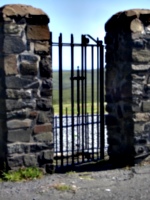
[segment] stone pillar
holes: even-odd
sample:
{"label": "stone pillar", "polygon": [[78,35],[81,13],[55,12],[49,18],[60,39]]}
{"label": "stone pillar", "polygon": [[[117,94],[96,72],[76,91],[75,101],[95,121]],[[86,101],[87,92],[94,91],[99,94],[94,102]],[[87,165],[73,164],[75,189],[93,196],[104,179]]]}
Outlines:
{"label": "stone pillar", "polygon": [[107,116],[106,120],[108,131],[108,140],[109,146],[108,151],[110,158],[110,160],[116,164],[134,164],[134,156],[142,156],[150,154],[150,10],[136,9],[138,10],[130,10],[117,13],[110,18],[105,25],[106,35],[105,39],[106,47],[106,96],[108,116]]}
{"label": "stone pillar", "polygon": [[52,121],[53,116],[52,107],[52,70],[50,50],[50,37],[48,25],[49,19],[47,15],[42,10],[34,8],[33,7],[19,4],[15,5],[7,5],[0,8],[0,161],[1,167],[6,166],[10,169],[18,168],[23,166],[27,167],[32,166],[37,166],[42,167],[53,162],[53,146]]}

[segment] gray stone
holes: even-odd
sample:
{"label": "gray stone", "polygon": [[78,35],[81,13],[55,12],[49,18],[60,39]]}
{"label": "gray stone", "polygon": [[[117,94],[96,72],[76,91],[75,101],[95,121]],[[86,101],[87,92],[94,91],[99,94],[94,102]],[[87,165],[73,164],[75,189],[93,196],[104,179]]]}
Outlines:
{"label": "gray stone", "polygon": [[21,100],[23,99],[16,100],[6,99],[6,110],[8,111],[19,110],[25,108],[30,108],[35,109],[36,107],[36,101],[34,99],[28,100]]}
{"label": "gray stone", "polygon": [[43,152],[43,159],[49,161],[53,159],[53,151],[51,150],[47,150]]}
{"label": "gray stone", "polygon": [[145,71],[150,69],[150,65],[149,64],[147,65],[142,64],[144,65],[142,65],[138,63],[137,65],[132,64],[131,66],[132,70],[137,71]]}
{"label": "gray stone", "polygon": [[47,113],[43,112],[40,112],[38,115],[37,119],[37,123],[40,124],[48,123],[49,121],[49,117],[48,119]]}
{"label": "gray stone", "polygon": [[7,54],[15,54],[23,52],[26,48],[26,47],[22,39],[20,38],[22,37],[12,36],[13,37],[9,36],[5,36],[3,48],[3,52]]}
{"label": "gray stone", "polygon": [[37,157],[37,155],[35,154],[28,154],[23,156],[24,165],[27,167],[31,167],[38,166]]}
{"label": "gray stone", "polygon": [[37,80],[26,78],[11,76],[9,77],[8,75],[5,79],[6,88],[11,89],[22,89],[22,88],[26,89],[31,88],[29,89],[33,88],[34,89],[39,87],[39,81]]}
{"label": "gray stone", "polygon": [[52,89],[53,86],[52,81],[51,79],[46,79],[42,81],[42,88],[47,89]]}
{"label": "gray stone", "polygon": [[140,133],[143,132],[143,126],[139,123],[134,123],[134,133],[135,135]]}
{"label": "gray stone", "polygon": [[32,97],[32,91],[30,90],[22,90],[24,89],[20,90],[10,89],[6,89],[6,97],[12,99],[21,99],[19,98],[26,99],[31,99]]}
{"label": "gray stone", "polygon": [[134,148],[135,146],[135,151],[136,155],[142,154],[146,153],[145,148],[144,146],[140,145],[135,145]]}
{"label": "gray stone", "polygon": [[27,61],[24,61],[20,63],[20,73],[23,75],[29,75],[36,76],[38,72],[37,66],[38,68],[37,63],[31,63]]}
{"label": "gray stone", "polygon": [[133,62],[141,64],[145,63],[146,64],[150,63],[149,50],[145,48],[146,49],[142,49],[139,51],[138,49],[138,51],[134,49],[132,51],[132,56]]}
{"label": "gray stone", "polygon": [[142,104],[142,111],[145,112],[149,112],[150,110],[150,101],[143,101]]}
{"label": "gray stone", "polygon": [[[16,129],[18,130],[11,130],[11,131],[9,130],[7,134],[7,141],[10,142],[30,142],[30,137],[32,133],[32,129]],[[21,126],[19,127],[21,128]],[[14,123],[15,125],[15,122]]]}
{"label": "gray stone", "polygon": [[7,152],[9,156],[12,154],[20,154],[29,153],[30,151],[30,144],[26,143],[19,142],[15,143],[7,144]]}
{"label": "gray stone", "polygon": [[7,119],[9,119],[16,118],[14,119],[19,118],[19,119],[23,118],[23,119],[28,117],[31,118],[35,118],[37,115],[37,111],[31,111],[31,110],[26,108],[26,109],[17,110],[13,111],[7,112]]}
{"label": "gray stone", "polygon": [[[26,128],[30,128],[32,124],[32,120],[31,119],[19,120],[15,119],[17,120],[13,119],[15,120],[11,120],[7,121],[7,128],[10,129],[15,129]],[[11,131],[10,135],[11,133],[11,137],[13,133]],[[16,134],[18,134],[17,131]]]}
{"label": "gray stone", "polygon": [[42,97],[47,97],[47,98],[52,96],[52,89],[42,89],[40,94],[41,94]]}
{"label": "gray stone", "polygon": [[34,137],[34,141],[39,142],[53,142],[53,136],[52,132],[45,132],[47,133],[42,133],[35,135],[34,135],[33,139]]}
{"label": "gray stone", "polygon": [[26,52],[22,53],[19,55],[19,57],[20,62],[26,61],[30,63],[36,63],[40,60],[39,56],[36,55],[32,53]]}
{"label": "gray stone", "polygon": [[52,73],[51,58],[49,57],[43,57],[40,62],[40,76],[45,78],[49,78],[52,77]]}
{"label": "gray stone", "polygon": [[143,122],[141,121],[145,122],[150,120],[150,114],[148,113],[135,113],[134,116],[134,121],[137,122]]}
{"label": "gray stone", "polygon": [[17,35],[21,36],[22,31],[24,31],[25,27],[25,25],[19,25],[15,23],[5,23],[4,26],[4,33],[8,34]]}
{"label": "gray stone", "polygon": [[132,81],[132,95],[138,95],[136,96],[141,95],[143,95],[143,86],[142,82],[139,82],[139,83],[135,81]]}
{"label": "gray stone", "polygon": [[8,165],[10,168],[10,169],[17,168],[24,166],[23,160],[23,156],[21,155],[14,155],[10,157],[7,157],[7,161]]}
{"label": "gray stone", "polygon": [[32,142],[24,144],[27,146],[23,147],[24,148],[25,148],[31,152],[29,153],[37,153],[44,150],[49,150],[47,149],[52,150],[54,147],[54,143],[53,142],[45,141],[47,142],[44,141],[40,142],[36,141],[38,142]]}
{"label": "gray stone", "polygon": [[37,109],[41,110],[46,111],[52,110],[52,106],[51,101],[50,101],[46,99],[40,99],[42,100],[37,100]]}

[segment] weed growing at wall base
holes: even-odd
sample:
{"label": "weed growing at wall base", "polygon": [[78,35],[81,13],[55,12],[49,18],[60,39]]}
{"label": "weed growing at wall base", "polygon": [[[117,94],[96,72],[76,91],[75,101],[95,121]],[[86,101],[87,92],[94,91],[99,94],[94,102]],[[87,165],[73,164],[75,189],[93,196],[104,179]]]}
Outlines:
{"label": "weed growing at wall base", "polygon": [[5,172],[2,173],[2,176],[0,180],[3,181],[13,181],[11,182],[22,181],[32,180],[35,179],[40,178],[44,175],[43,174],[42,170],[36,167],[30,167],[28,168],[21,168],[15,171],[11,171]]}

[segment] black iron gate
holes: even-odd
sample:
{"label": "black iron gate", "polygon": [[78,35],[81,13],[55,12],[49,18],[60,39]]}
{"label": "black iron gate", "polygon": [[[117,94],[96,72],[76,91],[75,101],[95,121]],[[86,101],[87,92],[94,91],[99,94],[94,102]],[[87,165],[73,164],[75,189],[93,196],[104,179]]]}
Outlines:
{"label": "black iron gate", "polygon": [[[59,111],[56,115],[54,109],[54,124],[53,128],[54,138],[54,149],[55,155],[56,167],[70,166],[74,166],[78,164],[93,161],[99,160],[104,158],[104,145],[105,141],[104,128],[104,76],[103,51],[104,51],[102,42],[97,37],[97,41],[89,35],[81,35],[81,43],[74,43],[74,38],[72,33],[70,43],[62,43],[62,34],[59,35],[58,43],[52,42],[52,32],[51,36],[52,54],[53,52],[53,47],[58,48],[58,63],[59,67],[58,76],[59,83],[58,84],[58,88],[53,89],[56,96],[56,89],[58,92],[59,101],[54,103],[58,104]],[[63,52],[66,47],[69,48],[69,52],[68,57],[70,60],[70,68],[67,74],[69,73],[69,77],[63,76],[66,71],[64,68],[64,57]],[[66,79],[68,79],[67,86],[70,81],[70,86],[67,90],[67,94],[63,92],[66,85]],[[80,59],[80,66],[75,66],[75,59]],[[78,48],[79,54],[80,52],[80,57],[75,55],[75,48]],[[69,91],[69,98],[67,98],[67,107],[65,101],[66,95],[67,97]],[[54,76],[53,81],[55,85]],[[54,54],[53,57],[54,60]]]}

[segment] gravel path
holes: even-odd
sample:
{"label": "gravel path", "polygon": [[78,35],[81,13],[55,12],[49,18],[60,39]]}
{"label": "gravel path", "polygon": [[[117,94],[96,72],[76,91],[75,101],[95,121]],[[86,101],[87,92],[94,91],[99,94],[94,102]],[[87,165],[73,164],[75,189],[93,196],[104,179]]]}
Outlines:
{"label": "gravel path", "polygon": [[[129,169],[119,169],[100,171],[94,171],[80,172],[61,174],[46,175],[42,179],[25,182],[14,183],[10,182],[6,182],[0,183],[0,200],[60,200],[58,199],[65,200],[111,200],[141,200],[139,199],[147,200],[149,199],[150,191],[150,165],[148,164],[144,166],[136,166]],[[55,188],[61,185],[69,186],[69,190],[62,191]]]}

